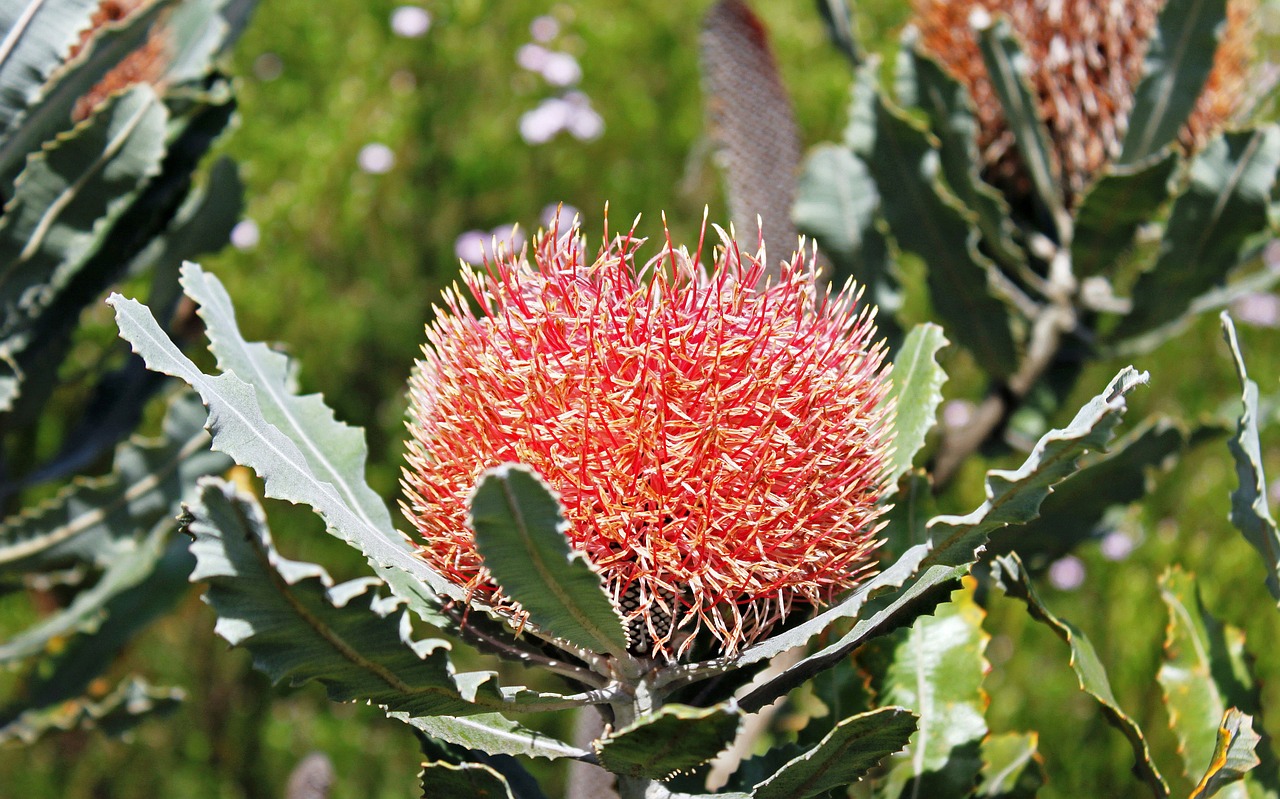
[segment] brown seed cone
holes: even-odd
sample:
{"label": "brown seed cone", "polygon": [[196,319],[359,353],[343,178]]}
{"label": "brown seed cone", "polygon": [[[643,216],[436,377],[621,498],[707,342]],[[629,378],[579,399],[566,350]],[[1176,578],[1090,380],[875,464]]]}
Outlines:
{"label": "brown seed cone", "polygon": [[[988,75],[969,20],[975,9],[1007,17],[1031,65],[1028,77],[1049,133],[1060,189],[1069,208],[1096,175],[1120,150],[1147,48],[1164,0],[1124,0],[1102,3],[1091,0],[912,0],[921,46],[967,87],[973,99],[980,127],[978,144],[986,178],[1012,198],[1026,197],[1032,189]],[[1228,25],[1215,56],[1213,69],[1180,141],[1190,150],[1200,146],[1239,112],[1250,70],[1252,35],[1250,20],[1256,0],[1233,0],[1229,5]]]}

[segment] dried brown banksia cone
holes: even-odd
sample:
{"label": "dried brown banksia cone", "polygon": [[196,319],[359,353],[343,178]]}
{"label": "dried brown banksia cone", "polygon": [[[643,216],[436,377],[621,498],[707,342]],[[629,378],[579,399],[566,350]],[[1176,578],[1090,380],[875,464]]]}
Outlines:
{"label": "dried brown banksia cone", "polygon": [[[1104,165],[1119,154],[1151,35],[1163,4],[1162,0],[913,0],[915,25],[920,31],[920,46],[965,85],[973,99],[980,127],[978,144],[984,166],[984,177],[1014,198],[1028,195],[1031,188],[982,58],[970,20],[975,11],[1007,17],[1029,61],[1027,76],[1049,134],[1063,200],[1070,207]],[[1179,141],[1194,150],[1235,117],[1247,103],[1253,33],[1250,21],[1256,0],[1235,0],[1228,5],[1228,21],[1215,54],[1213,68]]]}

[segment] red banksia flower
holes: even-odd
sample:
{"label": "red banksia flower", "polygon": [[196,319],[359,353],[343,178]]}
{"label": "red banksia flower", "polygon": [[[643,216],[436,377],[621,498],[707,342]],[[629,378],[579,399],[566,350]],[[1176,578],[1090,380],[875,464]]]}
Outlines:
{"label": "red banksia flower", "polygon": [[420,535],[423,557],[449,578],[518,620],[520,608],[501,596],[483,568],[467,523],[467,499],[483,469],[514,460],[534,468],[558,491],[566,512],[569,540],[591,560],[624,614],[634,653],[674,658],[690,646],[697,631],[709,631],[728,654],[763,636],[795,607],[821,604],[864,577],[876,544],[891,422],[883,345],[875,340],[874,313],[850,289],[834,296],[815,287],[815,264],[798,253],[784,265],[779,280],[757,287],[766,263],[764,251],[748,256],[725,234],[709,276],[691,253],[668,244],[647,263],[636,260],[641,241],[630,234],[613,240],[591,260],[576,228],[567,235],[544,234],[533,245],[533,257],[503,255],[480,271],[463,265],[463,280],[481,309],[476,314],[458,286],[446,293],[412,380],[405,511]]}

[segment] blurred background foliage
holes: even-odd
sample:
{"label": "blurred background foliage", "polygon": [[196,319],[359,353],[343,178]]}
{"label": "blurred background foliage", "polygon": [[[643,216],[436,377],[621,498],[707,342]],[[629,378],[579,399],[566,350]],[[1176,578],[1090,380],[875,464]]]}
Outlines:
{"label": "blurred background foliage", "polygon": [[[709,3],[487,2],[472,0],[422,3],[431,24],[419,35],[398,35],[392,24],[398,2],[265,0],[237,49],[231,70],[239,80],[240,126],[221,148],[240,164],[248,206],[234,246],[204,263],[228,284],[247,337],[281,342],[303,364],[302,385],[323,393],[341,418],[368,430],[372,485],[389,499],[398,495],[405,383],[439,290],[456,277],[458,236],[514,223],[530,231],[547,206],[563,202],[582,210],[587,231],[601,231],[605,201],[615,231],[643,213],[641,232],[657,236],[665,209],[674,241],[694,241],[704,205],[713,221],[726,218],[719,183],[705,140],[698,63],[698,25]],[[414,795],[418,743],[375,708],[331,705],[316,686],[299,691],[270,688],[242,651],[231,652],[212,634],[213,616],[192,591],[176,613],[154,625],[126,660],[145,665],[156,682],[185,686],[189,698],[173,716],[141,726],[129,742],[85,732],[48,737],[33,746],[0,749],[0,797],[278,797],[293,766],[310,750],[324,750],[335,762],[334,796],[403,797]],[[1155,577],[1174,562],[1199,574],[1207,608],[1246,629],[1265,681],[1263,706],[1280,707],[1280,615],[1237,594],[1235,585],[1262,581],[1256,556],[1225,520],[1235,475],[1224,442],[1214,441],[1193,451],[1160,480],[1150,501],[1117,517],[1111,545],[1082,546],[1057,585],[1046,597],[1059,615],[1081,626],[1098,648],[1121,704],[1147,732],[1157,761],[1174,762],[1176,747],[1156,681],[1164,614]],[[1120,795],[1135,791],[1129,747],[1078,689],[1062,644],[998,591],[990,595],[992,731],[1038,729],[1050,779],[1041,796]],[[828,42],[815,4],[798,0],[758,0],[807,145],[838,138],[847,113],[849,66]],[[1137,366],[1152,372],[1152,385],[1133,394],[1131,420],[1161,409],[1188,419],[1231,418],[1238,412],[1239,391],[1215,318],[1210,315]],[[521,137],[521,116],[563,91],[516,61],[536,19],[548,16],[559,24],[547,48],[573,55],[581,69],[580,89],[604,122],[599,136],[585,141],[563,132],[536,146]],[[272,529],[286,555],[325,562],[338,580],[361,574],[363,563],[349,548],[322,534],[311,512],[272,506]],[[1276,330],[1246,321],[1240,327],[1245,356],[1275,419],[1280,353]],[[909,12],[905,0],[858,3],[860,35],[874,50],[888,52]],[[943,351],[948,398],[976,398],[981,387],[965,355]],[[944,499],[942,511],[967,510],[980,499],[980,474],[993,463],[972,463]],[[26,602],[0,597],[0,637],[31,622]],[[1121,363],[1100,363],[1079,383],[1079,400],[1096,392]],[[110,340],[116,329],[104,305],[84,334]],[[1280,474],[1273,424],[1262,431],[1271,475]],[[1264,4],[1259,19],[1269,37],[1277,11]],[[1280,718],[1260,720],[1274,738],[1280,736]],[[1191,788],[1175,778],[1174,795]],[[924,318],[908,299],[907,315]]]}

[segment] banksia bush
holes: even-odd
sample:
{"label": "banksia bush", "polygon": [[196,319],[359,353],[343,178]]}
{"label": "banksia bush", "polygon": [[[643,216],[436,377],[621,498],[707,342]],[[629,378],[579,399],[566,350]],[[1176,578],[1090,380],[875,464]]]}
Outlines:
{"label": "banksia bush", "polygon": [[413,379],[406,511],[423,540],[422,556],[438,570],[494,605],[505,605],[483,568],[467,525],[467,500],[481,472],[511,460],[530,466],[547,480],[565,504],[569,540],[602,572],[613,600],[625,608],[634,651],[672,656],[691,647],[699,630],[708,630],[730,655],[764,635],[797,604],[815,606],[855,584],[875,548],[890,430],[883,357],[869,310],[848,290],[836,296],[817,290],[814,264],[796,253],[786,260],[780,278],[763,285],[766,253],[745,254],[735,240],[724,239],[707,274],[694,253],[668,245],[643,264],[636,262],[642,241],[629,234],[610,242],[592,259],[577,228],[550,232],[534,244],[532,257],[507,253],[481,271],[465,268],[463,281],[483,311],[473,315],[464,292],[453,290],[429,330],[430,345]]}
{"label": "banksia bush", "polygon": [[230,462],[209,450],[200,406],[189,394],[172,396],[159,437],[136,436],[148,403],[167,384],[101,340],[91,312],[114,284],[151,282],[150,300],[169,329],[179,330],[177,272],[183,260],[222,247],[241,210],[241,189],[234,165],[224,159],[197,179],[201,160],[230,122],[235,103],[230,80],[215,63],[240,32],[254,3],[197,0],[163,3],[122,0],[41,3],[0,1],[0,198],[0,519],[0,581],[42,586],[30,591],[32,604],[45,612],[0,648],[0,664],[23,670],[0,709],[0,740],[31,740],[53,730],[96,727],[123,733],[141,718],[173,708],[183,692],[149,685],[139,677],[104,677],[135,634],[182,596],[192,563],[171,522],[197,476],[224,471]]}

